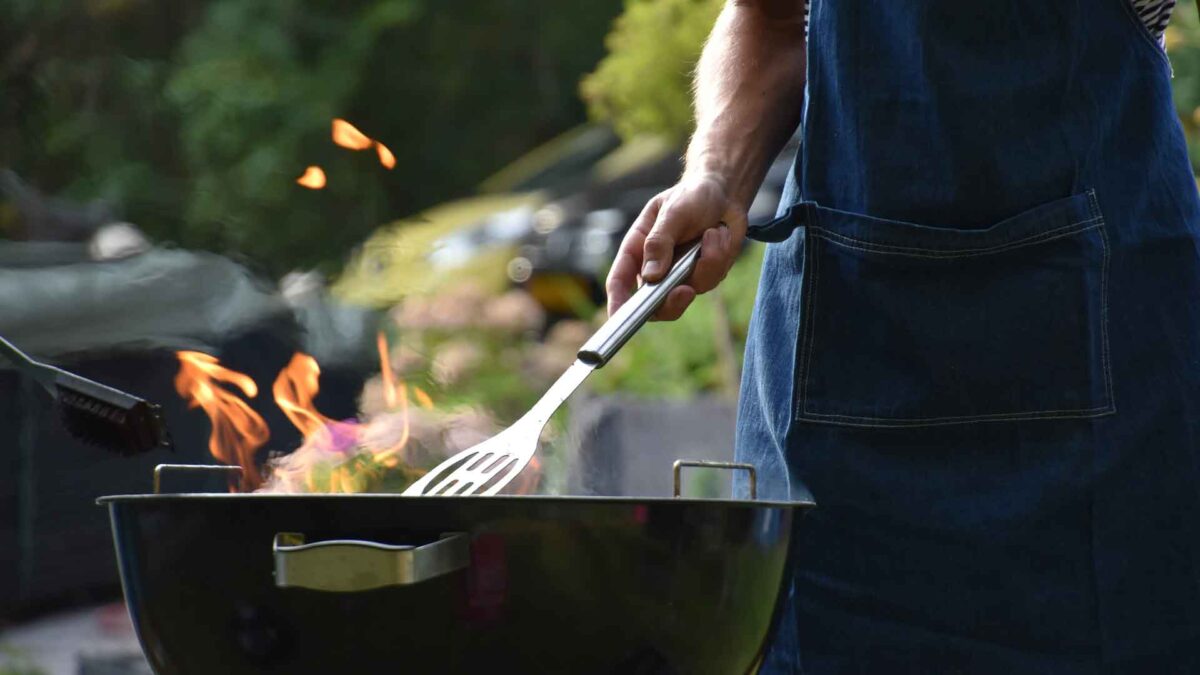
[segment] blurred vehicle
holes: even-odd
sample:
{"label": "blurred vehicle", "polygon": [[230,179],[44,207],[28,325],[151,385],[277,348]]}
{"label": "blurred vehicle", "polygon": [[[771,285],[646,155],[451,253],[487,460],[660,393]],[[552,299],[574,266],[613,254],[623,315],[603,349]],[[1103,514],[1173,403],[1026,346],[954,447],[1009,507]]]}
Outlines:
{"label": "blurred vehicle", "polygon": [[510,281],[523,287],[552,315],[585,315],[604,299],[602,278],[622,237],[650,198],[676,181],[682,168],[680,148],[655,137],[646,136],[629,140],[597,163],[592,172],[592,182],[580,190],[545,204],[532,214],[532,223],[515,256],[506,267]]}
{"label": "blurred vehicle", "polygon": [[331,289],[335,296],[347,302],[374,307],[390,307],[409,294],[433,291],[447,281],[460,279],[463,273],[476,275],[485,284],[504,284],[504,267],[513,254],[512,247],[526,235],[536,209],[546,202],[577,189],[588,182],[593,165],[619,145],[618,137],[607,126],[583,125],[561,135],[512,162],[481,184],[479,194],[442,204],[380,228],[358,248]]}
{"label": "blurred vehicle", "polygon": [[[441,204],[380,229],[358,249],[333,287],[333,294],[343,301],[373,307],[390,307],[409,295],[435,292],[447,284],[470,279],[485,290],[499,292],[511,284],[526,289],[553,316],[586,316],[604,300],[603,277],[624,234],[652,196],[674,184],[682,170],[682,149],[657,137],[643,136],[621,143],[607,127],[584,125],[528,153],[481,184],[481,194]],[[794,138],[771,166],[749,211],[752,223],[772,218],[798,143]]]}
{"label": "blurred vehicle", "polygon": [[[594,181],[582,190],[545,204],[532,214],[533,222],[516,255],[507,265],[510,281],[525,287],[550,313],[558,315],[581,315],[604,301],[604,277],[622,239],[648,201],[677,180],[682,170],[681,150],[655,138],[634,138],[598,162],[593,174]],[[773,218],[799,142],[798,137],[790,142],[772,164],[748,212],[751,223],[761,223]]]}

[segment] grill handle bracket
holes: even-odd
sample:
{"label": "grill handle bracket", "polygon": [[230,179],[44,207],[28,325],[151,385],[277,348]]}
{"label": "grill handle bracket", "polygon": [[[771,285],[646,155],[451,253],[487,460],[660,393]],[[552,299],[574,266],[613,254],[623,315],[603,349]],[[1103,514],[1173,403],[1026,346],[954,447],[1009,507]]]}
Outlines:
{"label": "grill handle bracket", "polygon": [[306,544],[303,533],[276,533],[273,544],[275,585],[280,588],[303,588],[320,591],[344,593],[365,591],[383,587],[413,585],[469,567],[469,536],[464,533],[445,533],[437,541],[421,546],[393,545],[361,540],[329,540]]}
{"label": "grill handle bracket", "polygon": [[757,499],[757,489],[756,468],[751,464],[719,461],[701,460],[676,460],[673,465],[673,497],[680,498],[682,489],[682,469],[686,467],[720,469],[735,471],[741,470],[748,472],[750,497],[751,501]]}
{"label": "grill handle bracket", "polygon": [[235,474],[240,477],[243,473],[241,466],[217,465],[169,464],[159,464],[154,468],[153,477],[153,494],[161,494],[162,478],[165,473],[224,473],[231,476]]}

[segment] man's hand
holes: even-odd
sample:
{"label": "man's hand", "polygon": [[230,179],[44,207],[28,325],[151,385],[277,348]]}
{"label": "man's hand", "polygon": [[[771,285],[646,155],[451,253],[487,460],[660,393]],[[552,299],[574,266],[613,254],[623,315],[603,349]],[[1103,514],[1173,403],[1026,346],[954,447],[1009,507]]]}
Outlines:
{"label": "man's hand", "polygon": [[610,315],[628,300],[637,287],[639,274],[645,282],[656,282],[664,276],[673,262],[675,248],[702,238],[701,255],[689,280],[671,292],[654,318],[671,321],[679,317],[697,295],[712,290],[724,279],[742,246],[747,228],[747,207],[732,200],[719,176],[703,175],[695,178],[686,177],[679,183],[651,199],[624,238],[607,280],[608,308]]}
{"label": "man's hand", "polygon": [[687,150],[684,175],[677,185],[652,198],[624,238],[606,283],[610,315],[630,298],[640,278],[648,282],[659,281],[670,269],[675,248],[702,238],[700,259],[690,279],[670,293],[655,318],[669,320],[678,318],[698,294],[710,291],[725,277],[742,245],[747,230],[747,212],[770,163],[798,124],[803,97],[805,64],[805,0],[728,0],[702,53],[696,73],[694,109],[697,126]]}

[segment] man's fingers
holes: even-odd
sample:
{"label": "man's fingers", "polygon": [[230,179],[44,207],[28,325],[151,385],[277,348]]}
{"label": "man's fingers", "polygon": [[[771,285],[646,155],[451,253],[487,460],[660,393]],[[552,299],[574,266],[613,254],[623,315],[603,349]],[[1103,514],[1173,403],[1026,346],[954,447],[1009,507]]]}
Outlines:
{"label": "man's fingers", "polygon": [[693,225],[688,209],[677,204],[667,204],[659,210],[658,216],[646,236],[644,246],[644,257],[641,270],[642,279],[648,282],[657,282],[667,273],[673,260],[675,245],[690,238],[687,234],[688,228]]}
{"label": "man's fingers", "polygon": [[724,215],[722,220],[728,229],[728,250],[731,260],[740,252],[744,244],[748,227],[748,223],[747,214],[737,209],[728,209]]}
{"label": "man's fingers", "polygon": [[623,239],[608,275],[606,282],[607,306],[610,315],[629,299],[636,288],[640,271],[646,234],[656,221],[662,202],[662,194],[654,198],[647,204]]}
{"label": "man's fingers", "polygon": [[[701,236],[701,253],[690,279],[669,294],[667,300],[654,316],[659,320],[672,320],[679,317],[699,293],[711,291],[725,278],[745,235],[745,216],[725,195],[723,186],[718,180],[705,180],[682,182],[652,199],[637,218],[624,238],[611,268],[606,285],[610,315],[631,298],[640,280],[650,284],[661,281],[673,265],[676,246],[685,245]],[[723,220],[729,227],[717,226]]]}
{"label": "man's fingers", "polygon": [[631,254],[619,252],[610,271],[606,282],[607,308],[610,316],[618,310],[632,295],[636,283],[638,264]]}
{"label": "man's fingers", "polygon": [[707,229],[702,236],[700,257],[688,283],[698,293],[707,293],[716,287],[724,277],[728,270],[730,258],[730,235],[727,227],[722,227]]}
{"label": "man's fingers", "polygon": [[656,313],[654,317],[655,320],[672,321],[679,318],[696,297],[696,291],[691,287],[684,284],[670,291],[666,300]]}
{"label": "man's fingers", "polygon": [[[645,236],[651,229],[657,220],[667,193],[665,192],[657,195],[650,200],[642,210],[631,226],[628,234],[636,234],[639,238],[639,246],[644,240]],[[638,253],[641,254],[640,247]]]}

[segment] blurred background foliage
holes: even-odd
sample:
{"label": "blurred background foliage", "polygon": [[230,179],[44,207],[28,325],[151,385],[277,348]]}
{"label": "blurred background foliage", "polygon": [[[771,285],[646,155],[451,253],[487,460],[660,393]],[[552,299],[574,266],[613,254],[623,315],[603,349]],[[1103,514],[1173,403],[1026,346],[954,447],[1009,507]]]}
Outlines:
{"label": "blurred background foliage", "polygon": [[[628,149],[649,138],[676,154],[691,130],[689,78],[723,0],[597,0],[565,6],[553,0],[255,0],[83,0],[0,0],[0,162],[47,191],[80,201],[104,199],[158,240],[234,254],[276,275],[292,269],[316,267],[334,275],[356,248],[335,289],[345,298],[387,308],[410,295],[459,293],[458,276],[497,299],[514,284],[503,272],[513,253],[504,249],[477,256],[465,267],[438,272],[425,254],[444,237],[499,212],[543,209],[546,198],[507,179],[579,139],[561,135],[587,119],[615,128]],[[646,339],[636,340],[593,382],[596,391],[668,396],[733,391],[762,250],[751,247],[717,294],[703,297],[681,322],[648,326]],[[1174,70],[1175,99],[1195,163],[1200,163],[1200,26],[1193,3],[1180,3],[1165,39]],[[501,358],[501,350],[482,360],[478,378],[462,377],[443,393],[457,400],[479,399],[515,412],[544,382],[527,376],[529,356]],[[372,152],[348,152],[329,143],[329,120],[341,116],[392,148],[400,162],[392,172],[382,168]],[[310,163],[324,166],[330,182],[321,192],[301,189],[292,182]],[[573,304],[570,319],[594,323],[600,304],[586,299]],[[520,159],[468,199],[486,177],[541,143],[560,139]],[[528,339],[544,342],[558,316],[552,316]],[[422,333],[432,353],[439,342]],[[8,221],[0,206],[0,236]]]}
{"label": "blurred background foliage", "polygon": [[725,0],[630,0],[605,41],[609,53],[595,70],[581,82],[581,92],[594,119],[611,122],[623,137],[628,138],[647,133],[662,135],[676,142],[682,142],[691,130],[691,78],[704,42]]}
{"label": "blurred background foliage", "polygon": [[[3,0],[0,9],[0,162],[43,190],[80,201],[103,199],[158,240],[242,255],[276,274],[299,267],[335,268],[347,251],[382,223],[470,190],[482,178],[534,145],[579,122],[585,112],[576,92],[578,79],[603,56],[603,37],[621,6],[620,0],[592,0],[566,8],[554,0],[255,0],[84,0]],[[392,149],[399,161],[394,171],[383,170],[371,152],[349,153],[328,143],[330,118],[345,117]],[[292,182],[310,163],[325,167],[329,188],[316,193],[299,189]]]}
{"label": "blurred background foliage", "polygon": [[[676,141],[684,140],[693,128],[690,107],[691,76],[704,42],[725,0],[627,0],[624,13],[618,17],[605,41],[607,53],[598,66],[581,81],[580,90],[592,119],[611,122],[622,136],[628,138],[647,133],[659,134]],[[1200,168],[1200,24],[1195,3],[1179,2],[1164,38],[1174,73],[1173,85],[1176,104],[1192,150],[1193,165]]]}
{"label": "blurred background foliage", "polygon": [[1193,167],[1200,167],[1200,20],[1197,15],[1197,6],[1193,3],[1180,2],[1177,6],[1170,25],[1165,32],[1164,38],[1174,73],[1173,88],[1177,109],[1187,138]]}

